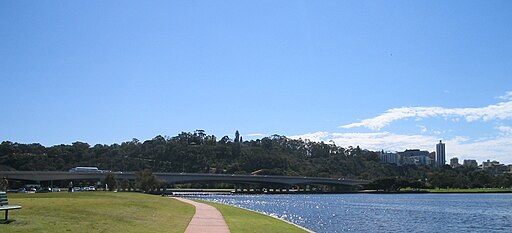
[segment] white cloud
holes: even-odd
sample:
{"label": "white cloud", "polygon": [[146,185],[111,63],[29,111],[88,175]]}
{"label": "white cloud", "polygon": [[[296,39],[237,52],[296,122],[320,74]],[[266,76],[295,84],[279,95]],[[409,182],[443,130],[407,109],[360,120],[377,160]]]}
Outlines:
{"label": "white cloud", "polygon": [[428,131],[428,130],[425,126],[421,125],[419,125],[417,126],[421,128],[421,132],[424,133]]}
{"label": "white cloud", "polygon": [[257,137],[266,136],[266,134],[258,133],[250,133],[252,134],[247,134],[243,136],[253,137]]}
{"label": "white cloud", "polygon": [[289,136],[289,138],[294,139],[308,139],[314,141],[329,141],[324,139],[330,135],[328,132],[316,132],[314,133],[305,134],[303,135]]}
{"label": "white cloud", "polygon": [[500,126],[496,128],[498,129],[498,130],[504,134],[512,134],[512,127],[508,126]]}
{"label": "white cloud", "polygon": [[509,91],[507,92],[503,95],[498,97],[499,99],[508,100],[512,100],[512,91]]}
{"label": "white cloud", "polygon": [[354,147],[358,145],[365,149],[379,151],[382,149],[392,151],[397,151],[414,148],[429,149],[435,148],[435,144],[439,139],[431,136],[417,135],[407,135],[395,134],[388,132],[362,133],[340,133],[318,132],[301,135],[293,136],[289,138],[299,139],[297,138],[308,139],[314,141],[334,141],[337,145],[345,147],[352,146]]}
{"label": "white cloud", "polygon": [[[359,145],[362,148],[374,151],[378,151],[382,150],[389,151],[402,151],[406,149],[418,149],[431,151],[435,151],[435,144],[437,144],[440,138],[424,135],[412,135],[396,134],[388,132],[360,133],[339,133],[318,132],[295,136],[295,138],[309,139],[315,141],[333,141],[338,145],[344,147],[352,146],[354,147]],[[466,159],[475,159],[480,163],[486,159],[497,160],[503,163],[512,164],[512,135],[504,135],[496,137],[476,141],[466,137],[460,136],[442,140],[446,143],[447,160],[452,157],[457,157],[461,160]]]}
{"label": "white cloud", "polygon": [[[460,159],[476,159],[479,163],[488,159],[491,160],[497,160],[503,163],[508,164],[512,164],[512,144],[510,143],[512,140],[512,136],[499,136],[495,138],[490,138],[490,139],[472,142],[468,141],[467,142],[463,142],[455,140],[447,140],[446,145],[447,155],[456,156]],[[454,151],[450,155],[449,151]]]}
{"label": "white cloud", "polygon": [[454,108],[432,107],[405,107],[389,109],[385,113],[373,118],[363,120],[359,122],[340,126],[342,128],[365,127],[374,130],[379,130],[395,121],[414,117],[415,118],[445,117],[445,119],[452,118],[456,119],[460,116],[469,122],[479,120],[487,121],[499,119],[499,120],[512,119],[512,101],[507,102],[502,102],[484,107],[478,108]]}

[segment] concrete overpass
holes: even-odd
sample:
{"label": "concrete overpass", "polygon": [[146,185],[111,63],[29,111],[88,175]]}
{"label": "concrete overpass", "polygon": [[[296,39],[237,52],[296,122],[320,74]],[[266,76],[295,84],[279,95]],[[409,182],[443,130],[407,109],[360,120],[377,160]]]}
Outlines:
{"label": "concrete overpass", "polygon": [[[259,175],[214,174],[190,173],[152,173],[160,179],[168,183],[174,184],[187,183],[212,182],[217,182],[237,184],[259,184],[287,186],[308,185],[350,186],[357,186],[370,183],[366,180],[361,180],[338,178],[340,179],[315,177],[287,176]],[[65,180],[103,180],[109,172],[71,172],[49,171],[0,171],[0,177],[5,177],[9,180],[20,180],[38,182]],[[135,172],[111,172],[120,180],[135,180],[136,176]]]}

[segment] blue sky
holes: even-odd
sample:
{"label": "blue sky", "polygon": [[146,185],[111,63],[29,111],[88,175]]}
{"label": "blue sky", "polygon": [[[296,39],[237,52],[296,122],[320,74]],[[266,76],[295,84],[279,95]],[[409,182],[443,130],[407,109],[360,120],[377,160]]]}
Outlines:
{"label": "blue sky", "polygon": [[237,129],[248,139],[275,134],[335,142],[339,146],[357,145],[374,150],[400,151],[411,147],[433,151],[439,138],[446,141],[447,156],[463,159],[493,159],[512,164],[512,14],[512,2],[508,1],[159,1],[1,1],[0,6],[0,97],[3,103],[0,109],[0,139],[26,143],[38,142],[46,146],[77,141],[107,144],[135,139],[146,140],[159,134],[173,136],[182,131],[206,130],[208,134],[232,136]]}

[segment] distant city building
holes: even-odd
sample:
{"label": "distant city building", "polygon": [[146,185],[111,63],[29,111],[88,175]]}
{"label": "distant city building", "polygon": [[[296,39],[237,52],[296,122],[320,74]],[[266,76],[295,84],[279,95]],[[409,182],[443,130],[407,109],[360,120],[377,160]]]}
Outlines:
{"label": "distant city building", "polygon": [[454,157],[450,159],[450,165],[453,169],[454,168],[461,166],[459,163],[459,161],[457,157]]}
{"label": "distant city building", "polygon": [[438,167],[441,167],[445,165],[446,164],[445,153],[445,144],[440,140],[438,144],[436,146],[436,163]]}
{"label": "distant city building", "polygon": [[488,160],[485,163],[485,160],[482,164],[482,169],[489,171],[494,174],[497,174],[504,173],[508,172],[509,168],[503,164],[501,164],[497,161],[496,160],[492,161]]}
{"label": "distant city building", "polygon": [[435,164],[436,160],[435,161],[436,155],[436,153],[434,152],[430,152],[429,155],[430,161],[431,159],[431,164],[429,165],[433,166],[437,165]]}
{"label": "distant city building", "polygon": [[400,164],[415,165],[429,165],[431,164],[431,160],[429,156],[430,153],[427,151],[421,151],[418,149],[408,149],[403,152],[399,152],[397,153],[399,158],[400,158]]}
{"label": "distant city building", "polygon": [[476,160],[467,159],[463,161],[463,166],[466,167],[478,167],[478,164]]}
{"label": "distant city building", "polygon": [[482,164],[482,168],[485,169],[490,169],[496,166],[499,166],[500,164],[499,162],[495,160],[494,161],[486,160],[488,161],[484,161]]}
{"label": "distant city building", "polygon": [[386,153],[382,151],[380,154],[380,162],[383,163],[387,163],[391,164],[400,165],[400,158],[398,154],[396,153]]}

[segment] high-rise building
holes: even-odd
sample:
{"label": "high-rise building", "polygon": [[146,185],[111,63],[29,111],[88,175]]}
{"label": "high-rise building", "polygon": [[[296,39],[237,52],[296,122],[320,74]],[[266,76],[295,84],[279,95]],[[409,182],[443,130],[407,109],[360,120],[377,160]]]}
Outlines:
{"label": "high-rise building", "polygon": [[441,167],[445,165],[446,164],[445,155],[445,144],[440,140],[438,144],[436,144],[436,163],[438,167]]}

